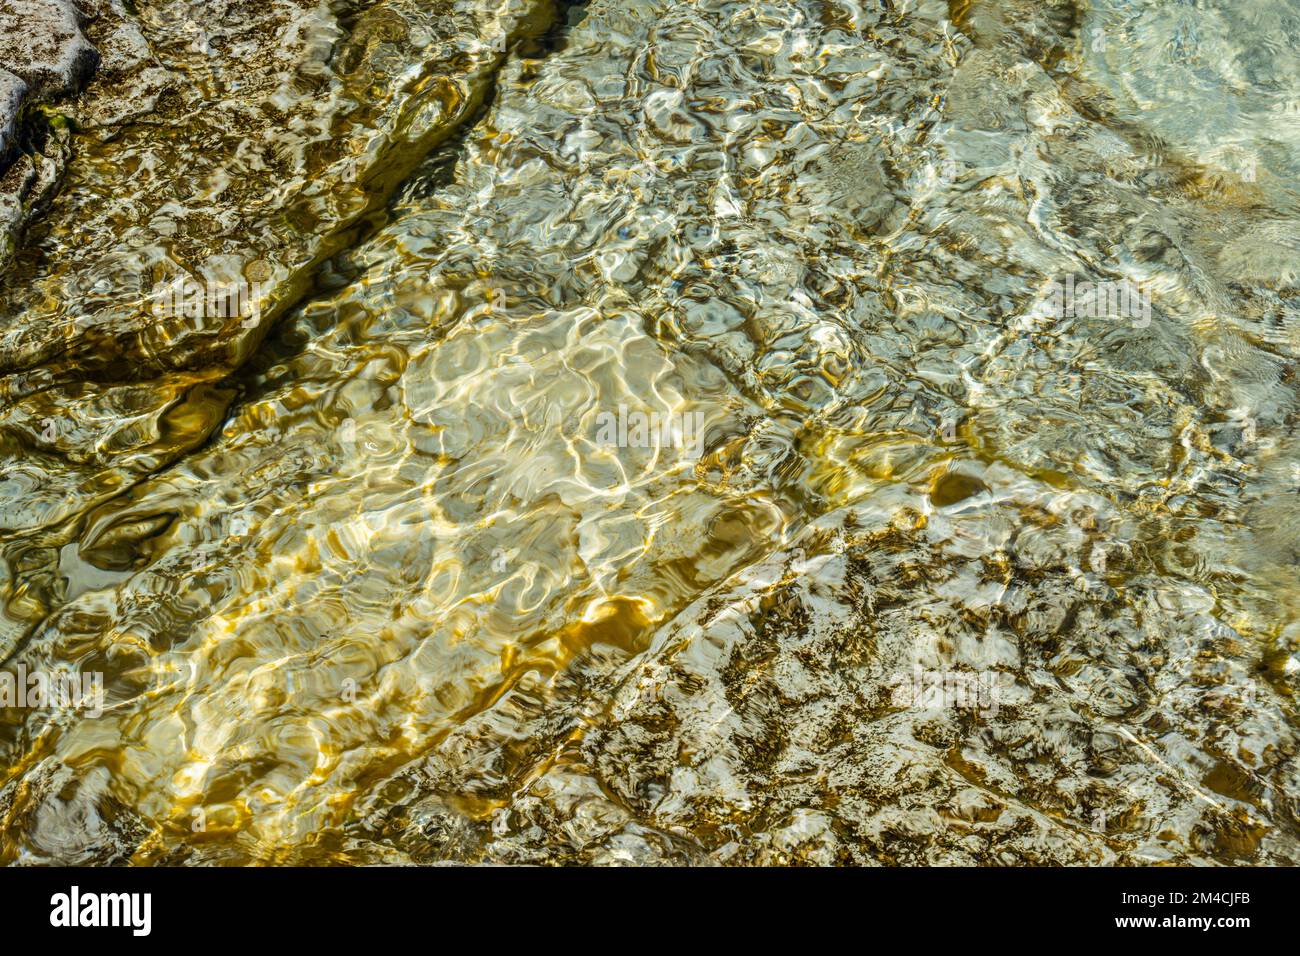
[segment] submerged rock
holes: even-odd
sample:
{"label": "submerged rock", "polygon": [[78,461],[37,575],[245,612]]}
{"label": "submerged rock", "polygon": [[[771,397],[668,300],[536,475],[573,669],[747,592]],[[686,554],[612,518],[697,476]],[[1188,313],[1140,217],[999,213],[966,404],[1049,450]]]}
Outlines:
{"label": "submerged rock", "polygon": [[[234,392],[212,386],[247,359],[277,316],[309,287],[317,265],[352,239],[421,157],[475,112],[508,43],[545,28],[549,6],[530,3],[511,10],[456,14],[396,0],[344,17],[324,4],[272,3],[253,11],[237,3],[210,9],[199,24],[183,2],[147,4],[130,14],[118,3],[100,3],[92,33],[105,50],[104,68],[85,97],[66,107],[80,127],[70,179],[0,284],[0,383],[11,456],[26,447],[49,471],[34,502],[13,470],[0,485],[0,528],[55,527],[208,438]],[[55,164],[33,155],[10,171],[27,193],[56,177]],[[127,407],[138,417],[125,429],[113,411]]]}

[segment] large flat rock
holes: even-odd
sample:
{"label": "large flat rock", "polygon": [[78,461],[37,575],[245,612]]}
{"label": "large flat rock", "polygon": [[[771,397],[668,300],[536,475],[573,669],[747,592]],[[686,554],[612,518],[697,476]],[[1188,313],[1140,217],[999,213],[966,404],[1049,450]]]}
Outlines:
{"label": "large flat rock", "polygon": [[81,20],[73,4],[64,0],[5,0],[0,5],[0,67],[26,81],[32,96],[43,97],[65,95],[74,92],[88,81],[98,63],[98,55],[81,31]]}

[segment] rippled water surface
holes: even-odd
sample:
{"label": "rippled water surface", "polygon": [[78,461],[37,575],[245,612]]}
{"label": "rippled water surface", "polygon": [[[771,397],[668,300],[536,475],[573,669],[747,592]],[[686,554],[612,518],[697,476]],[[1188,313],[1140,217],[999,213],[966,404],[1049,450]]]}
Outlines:
{"label": "rippled water surface", "polygon": [[[141,0],[134,15],[152,56],[101,78],[56,117],[74,130],[63,187],[0,278],[0,650],[4,671],[102,674],[102,708],[0,708],[0,861],[7,863],[723,862],[728,863],[1300,863],[1300,792],[1295,695],[1300,679],[1300,301],[1300,4],[1293,0],[882,0],[648,0],[193,4]],[[252,316],[159,310],[158,284],[182,278],[254,289]],[[1069,280],[1141,287],[1149,308],[1118,317],[1054,310],[1052,289]],[[913,676],[938,672],[978,699],[909,700]],[[638,414],[665,425],[637,436]]]}

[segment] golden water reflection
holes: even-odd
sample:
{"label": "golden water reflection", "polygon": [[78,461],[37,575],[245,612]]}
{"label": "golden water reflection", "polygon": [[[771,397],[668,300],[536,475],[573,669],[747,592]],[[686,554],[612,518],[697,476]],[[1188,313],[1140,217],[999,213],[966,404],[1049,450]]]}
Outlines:
{"label": "golden water reflection", "polygon": [[[438,25],[419,4],[379,3],[316,24],[327,38],[285,71],[272,100],[291,114],[327,87],[335,112],[309,135],[267,124],[294,165],[260,172],[261,196],[196,193],[160,227],[162,192],[196,181],[196,165],[237,183],[256,128],[191,156],[151,126],[99,141],[84,133],[61,200],[7,273],[2,512],[5,665],[104,673],[104,714],[5,709],[0,724],[0,858],[7,862],[267,863],[414,862],[1037,863],[1298,862],[1296,534],[1296,162],[1280,118],[1296,95],[1290,48],[1257,42],[1256,26],[1284,38],[1296,4],[990,3],[594,2],[560,12],[519,4]],[[262,324],[157,327],[125,292],[79,327],[85,275],[239,254],[271,265]],[[1137,282],[1153,296],[1150,322],[1051,314],[1048,288],[1066,278]],[[1170,66],[1190,50],[1238,72],[1200,90],[1275,124],[1239,124],[1190,105]],[[931,707],[914,690],[933,673],[997,678],[998,698]],[[247,102],[232,65],[193,95],[204,109],[235,118]],[[116,195],[84,243],[84,196]],[[409,40],[416,25],[450,47],[429,60]],[[199,122],[176,111],[156,120],[179,141]],[[1208,148],[1256,160],[1251,177]],[[509,54],[487,43],[507,23]]]}

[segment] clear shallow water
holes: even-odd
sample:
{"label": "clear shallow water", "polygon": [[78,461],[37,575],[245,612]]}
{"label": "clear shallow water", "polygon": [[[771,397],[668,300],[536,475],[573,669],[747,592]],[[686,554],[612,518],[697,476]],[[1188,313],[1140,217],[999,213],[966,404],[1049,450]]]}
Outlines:
{"label": "clear shallow water", "polygon": [[[296,33],[259,28],[235,7],[197,42],[180,8],[142,9],[146,37],[185,82],[146,123],[83,129],[62,195],[5,276],[0,503],[6,667],[103,674],[104,712],[11,707],[0,722],[0,858],[8,862],[901,862],[906,863],[1297,862],[1297,496],[1296,401],[1296,4],[1057,3],[715,4],[597,2],[575,8],[272,8]],[[175,273],[264,283],[257,316],[158,316],[149,290]],[[1054,312],[1050,288],[1067,282],[1141,283],[1149,314]],[[637,438],[635,412],[668,427]],[[945,675],[947,694],[920,693],[930,674]]]}

